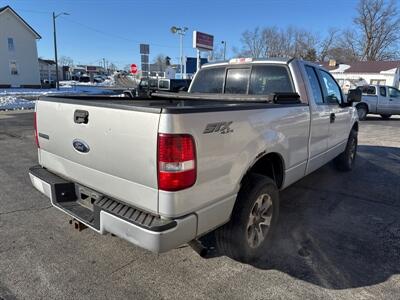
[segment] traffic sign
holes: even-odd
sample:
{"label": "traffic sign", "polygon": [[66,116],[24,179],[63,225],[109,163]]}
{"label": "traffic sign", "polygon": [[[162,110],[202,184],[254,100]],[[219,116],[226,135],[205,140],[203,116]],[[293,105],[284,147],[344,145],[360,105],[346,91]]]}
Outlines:
{"label": "traffic sign", "polygon": [[137,67],[137,65],[135,64],[131,64],[130,68],[130,72],[133,74],[136,74],[138,70]]}
{"label": "traffic sign", "polygon": [[140,44],[140,54],[147,54],[147,56],[150,52],[150,48],[149,44]]}

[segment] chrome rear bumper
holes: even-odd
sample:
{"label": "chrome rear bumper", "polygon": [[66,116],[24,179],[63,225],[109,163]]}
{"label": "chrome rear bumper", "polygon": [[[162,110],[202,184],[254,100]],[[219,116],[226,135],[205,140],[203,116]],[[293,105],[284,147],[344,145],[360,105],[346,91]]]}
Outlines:
{"label": "chrome rear bumper", "polygon": [[195,214],[191,214],[182,218],[172,219],[164,219],[128,205],[117,200],[104,197],[93,200],[93,211],[81,205],[77,200],[75,184],[39,166],[36,166],[29,169],[29,176],[34,187],[49,198],[53,206],[81,222],[92,229],[101,234],[111,233],[136,245],[156,253],[166,252],[192,240],[196,237],[197,223],[197,218]]}

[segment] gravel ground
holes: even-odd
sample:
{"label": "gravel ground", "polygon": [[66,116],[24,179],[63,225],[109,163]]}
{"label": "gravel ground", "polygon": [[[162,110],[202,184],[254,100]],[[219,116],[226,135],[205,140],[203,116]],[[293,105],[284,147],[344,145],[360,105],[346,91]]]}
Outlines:
{"label": "gravel ground", "polygon": [[155,255],[112,236],[101,236],[90,230],[77,232],[68,225],[68,217],[50,206],[49,200],[32,188],[26,170],[37,162],[32,132],[33,113],[0,113],[0,299],[209,299],[400,299],[400,117],[387,121],[372,117],[360,124],[359,151],[355,170],[350,173],[339,173],[328,164],[281,193],[281,216],[269,252],[252,265],[241,264],[226,257],[216,255],[204,260],[186,246],[161,255]]}

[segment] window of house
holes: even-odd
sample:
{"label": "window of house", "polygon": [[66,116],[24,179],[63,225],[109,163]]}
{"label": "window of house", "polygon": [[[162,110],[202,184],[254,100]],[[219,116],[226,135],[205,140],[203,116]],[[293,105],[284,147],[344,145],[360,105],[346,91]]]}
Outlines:
{"label": "window of house", "polygon": [[386,85],[386,80],[372,79],[370,80],[370,84],[377,85]]}
{"label": "window of house", "polygon": [[18,75],[18,70],[16,61],[10,61],[10,71],[11,75]]}
{"label": "window of house", "polygon": [[15,50],[14,39],[12,38],[8,38],[8,49],[9,51],[13,51]]}

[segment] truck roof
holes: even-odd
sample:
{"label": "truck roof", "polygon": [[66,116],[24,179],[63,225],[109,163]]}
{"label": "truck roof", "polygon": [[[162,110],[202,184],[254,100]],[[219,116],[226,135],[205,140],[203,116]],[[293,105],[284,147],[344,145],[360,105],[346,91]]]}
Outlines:
{"label": "truck roof", "polygon": [[222,61],[213,62],[202,65],[202,68],[204,68],[216,66],[229,65],[250,64],[265,63],[284,64],[288,64],[292,61],[296,59],[292,58],[234,58],[234,59]]}

